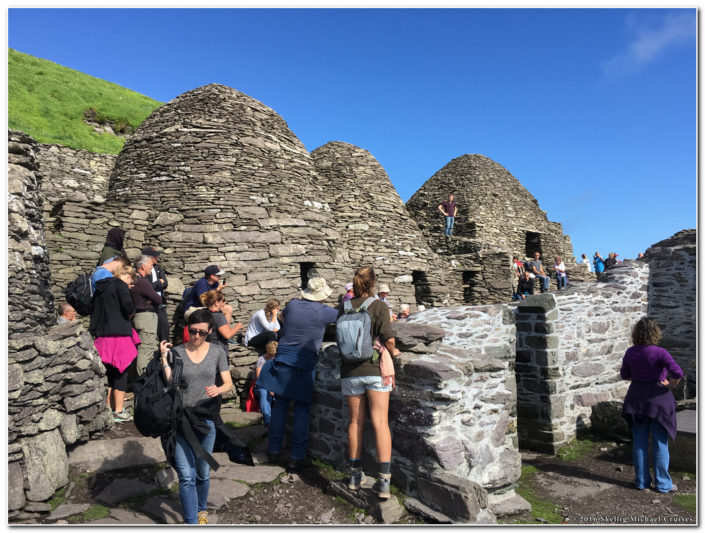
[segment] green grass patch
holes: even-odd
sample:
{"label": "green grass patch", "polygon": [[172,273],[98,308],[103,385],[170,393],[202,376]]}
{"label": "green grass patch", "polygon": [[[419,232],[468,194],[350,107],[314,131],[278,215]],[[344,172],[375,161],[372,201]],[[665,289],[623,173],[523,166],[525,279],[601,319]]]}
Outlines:
{"label": "green grass patch", "polygon": [[339,480],[343,479],[347,477],[347,473],[336,470],[333,466],[317,459],[313,459],[312,462],[319,470],[320,473],[330,480]]}
{"label": "green grass patch", "polygon": [[514,491],[532,505],[531,515],[532,519],[528,522],[524,521],[515,521],[510,523],[514,524],[529,523],[535,524],[538,521],[553,524],[563,523],[563,517],[555,511],[556,507],[556,503],[540,498],[534,494],[531,482],[532,477],[538,472],[537,468],[531,465],[524,465],[522,468],[522,474]]}
{"label": "green grass patch", "polygon": [[56,509],[60,505],[66,501],[65,492],[66,494],[67,487],[62,487],[56,491],[52,497],[47,503],[51,506],[52,510]]}
{"label": "green grass patch", "polygon": [[119,153],[124,143],[124,139],[109,133],[97,134],[85,120],[88,116],[95,122],[112,125],[114,130],[120,133],[131,133],[162,103],[151,98],[115,84],[9,48],[8,55],[8,128],[22,130],[40,142],[61,144],[68,147],[102,153]]}
{"label": "green grass patch", "polygon": [[696,514],[696,494],[673,494],[673,502],[680,507],[691,513]]}
{"label": "green grass patch", "polygon": [[581,458],[588,453],[595,447],[596,443],[589,439],[577,439],[560,448],[556,454],[558,457],[564,461],[573,461]]}
{"label": "green grass patch", "polygon": [[92,521],[97,520],[108,517],[110,513],[110,509],[104,506],[100,505],[96,505],[91,507],[82,513],[69,517],[67,521],[74,523],[79,523]]}

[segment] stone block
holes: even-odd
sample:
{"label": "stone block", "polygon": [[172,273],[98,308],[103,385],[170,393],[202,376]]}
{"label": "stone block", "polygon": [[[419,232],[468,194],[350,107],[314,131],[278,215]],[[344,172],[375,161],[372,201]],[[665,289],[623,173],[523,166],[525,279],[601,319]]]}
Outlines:
{"label": "stone block", "polygon": [[64,406],[66,407],[67,411],[72,412],[89,406],[93,404],[105,401],[104,391],[100,390],[92,390],[76,396],[68,397],[63,399]]}
{"label": "stone block", "polygon": [[430,507],[439,511],[456,521],[474,521],[481,509],[487,506],[487,492],[479,485],[469,480],[447,473],[440,478],[431,477],[426,474],[419,473],[417,477],[418,491],[418,498]]}
{"label": "stone block", "polygon": [[24,386],[23,373],[22,367],[18,364],[10,364],[8,367],[8,391],[12,391],[19,390]]}
{"label": "stone block", "polygon": [[414,323],[396,322],[394,325],[396,336],[397,347],[404,352],[404,346],[412,347],[421,342],[425,344],[429,344],[436,341],[442,340],[446,333],[442,328],[434,326],[425,325]]}
{"label": "stone block", "polygon": [[585,362],[583,363],[579,363],[574,366],[571,371],[572,375],[579,377],[587,377],[596,376],[602,374],[605,370],[604,364],[593,362]]}
{"label": "stone block", "polygon": [[8,464],[8,509],[12,511],[13,510],[22,509],[26,502],[24,490],[24,481],[22,469],[19,462],[12,462]]}
{"label": "stone block", "polygon": [[134,479],[118,478],[114,480],[97,495],[96,499],[101,502],[110,505],[114,505],[124,500],[140,494],[146,494],[155,489],[154,485],[148,484]]}
{"label": "stone block", "polygon": [[445,437],[438,441],[428,441],[434,455],[442,467],[446,469],[451,469],[462,464],[466,461],[465,454],[465,447],[461,439],[451,435]]}
{"label": "stone block", "polygon": [[20,440],[24,457],[24,474],[26,481],[26,496],[28,500],[39,501],[46,500],[52,496],[56,490],[68,483],[68,462],[65,445],[58,429]]}
{"label": "stone block", "polygon": [[404,373],[413,378],[431,381],[437,384],[453,379],[458,379],[462,377],[463,373],[447,364],[430,361],[416,360],[403,366]]}
{"label": "stone block", "polygon": [[363,509],[379,521],[386,524],[390,524],[396,522],[401,519],[404,514],[404,509],[399,503],[396,497],[393,496],[386,500],[380,500],[371,490],[372,480],[368,478],[366,482],[361,488],[356,491],[352,491],[347,488],[347,484],[337,481],[330,481],[328,487],[328,491],[341,497],[353,504],[355,506]]}
{"label": "stone block", "polygon": [[545,293],[543,294],[535,295],[519,302],[518,307],[519,311],[523,313],[533,313],[544,314],[556,308],[557,302],[553,293]]}
{"label": "stone block", "polygon": [[404,505],[410,513],[420,516],[426,523],[449,524],[453,521],[447,516],[425,505],[414,498],[407,497],[404,501]]}

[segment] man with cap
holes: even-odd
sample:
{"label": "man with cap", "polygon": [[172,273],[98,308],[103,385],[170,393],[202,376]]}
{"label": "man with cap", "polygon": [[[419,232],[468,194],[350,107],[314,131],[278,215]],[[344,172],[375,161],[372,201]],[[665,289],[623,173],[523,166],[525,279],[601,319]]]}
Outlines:
{"label": "man with cap", "polygon": [[218,290],[222,291],[226,285],[225,280],[221,283],[220,278],[226,273],[216,265],[209,265],[204,271],[204,277],[198,280],[194,285],[190,295],[189,301],[184,304],[184,309],[187,310],[191,307],[196,307],[200,306],[200,296],[205,293],[211,290]]}
{"label": "man with cap", "polygon": [[157,315],[158,321],[157,332],[159,343],[163,340],[169,340],[169,326],[168,317],[166,309],[166,298],[165,291],[168,285],[167,277],[164,270],[159,263],[159,257],[161,252],[157,251],[153,246],[148,246],[142,249],[141,254],[149,257],[152,262],[152,267],[150,272],[152,285],[153,289],[162,297],[162,303],[157,306]]}

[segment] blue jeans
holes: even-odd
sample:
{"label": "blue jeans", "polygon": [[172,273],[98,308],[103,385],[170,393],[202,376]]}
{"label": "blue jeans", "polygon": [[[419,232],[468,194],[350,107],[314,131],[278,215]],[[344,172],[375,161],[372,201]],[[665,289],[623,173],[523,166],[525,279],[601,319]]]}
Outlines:
{"label": "blue jeans", "polygon": [[[193,450],[181,433],[177,433],[174,458],[179,482],[179,492],[185,524],[196,524],[198,520],[198,512],[207,510],[207,501],[209,489],[209,475],[210,467],[204,459],[197,458]],[[196,432],[195,433],[200,443],[207,452],[211,453],[215,442],[216,434],[215,426],[213,420],[206,420],[211,430],[207,435],[202,435]]]}
{"label": "blue jeans", "polygon": [[452,236],[452,232],[454,224],[454,221],[455,217],[451,217],[447,216],[446,219],[445,231],[445,235],[450,236]]}
{"label": "blue jeans", "polygon": [[[294,423],[292,433],[292,444],[291,459],[302,459],[306,458],[309,426],[309,416],[311,404],[294,400]],[[286,418],[289,405],[292,400],[276,394],[274,403],[272,407],[269,434],[268,452],[275,454],[282,452],[284,436],[286,428]]]}
{"label": "blue jeans", "polygon": [[673,484],[668,471],[670,457],[668,447],[668,432],[656,419],[648,418],[645,423],[632,425],[633,445],[633,459],[635,474],[635,485],[637,489],[644,489],[649,487],[652,481],[649,469],[649,459],[648,455],[649,435],[652,434],[653,467],[655,476],[654,488],[659,492],[667,492],[672,489]]}
{"label": "blue jeans", "polygon": [[268,426],[270,424],[272,407],[272,401],[273,397],[267,390],[257,386],[254,386],[254,393],[259,402],[260,406],[260,411],[263,417],[263,423]]}
{"label": "blue jeans", "polygon": [[540,281],[541,285],[541,291],[543,292],[549,290],[550,282],[550,278],[547,276],[542,276],[538,274],[536,274],[536,279],[537,277]]}
{"label": "blue jeans", "polygon": [[567,276],[565,275],[557,275],[557,282],[558,290],[560,290],[565,287],[567,286]]}

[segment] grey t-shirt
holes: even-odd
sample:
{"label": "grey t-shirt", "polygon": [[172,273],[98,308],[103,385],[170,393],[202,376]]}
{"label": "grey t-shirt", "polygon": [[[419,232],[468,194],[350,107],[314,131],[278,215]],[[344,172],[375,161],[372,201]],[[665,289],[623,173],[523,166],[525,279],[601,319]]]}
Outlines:
{"label": "grey t-shirt", "polygon": [[210,334],[206,337],[206,341],[212,343],[218,343],[224,350],[227,355],[229,350],[228,340],[223,337],[218,330],[222,325],[228,325],[228,321],[222,312],[213,312],[212,316],[214,320],[214,324],[213,329]]}
{"label": "grey t-shirt", "polygon": [[[540,260],[533,260],[530,262],[530,266],[531,266],[533,270],[534,267],[539,274],[540,274],[542,266],[542,261]],[[533,271],[532,269],[532,273],[534,273]]]}
{"label": "grey t-shirt", "polygon": [[189,387],[183,389],[183,402],[185,407],[193,407],[200,403],[209,399],[205,390],[207,386],[215,385],[216,376],[221,372],[229,370],[227,357],[221,346],[216,343],[210,343],[209,349],[204,359],[198,364],[193,363],[186,353],[184,345],[175,346],[174,350],[178,352],[182,359],[183,363],[183,376]]}

